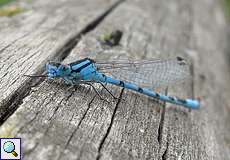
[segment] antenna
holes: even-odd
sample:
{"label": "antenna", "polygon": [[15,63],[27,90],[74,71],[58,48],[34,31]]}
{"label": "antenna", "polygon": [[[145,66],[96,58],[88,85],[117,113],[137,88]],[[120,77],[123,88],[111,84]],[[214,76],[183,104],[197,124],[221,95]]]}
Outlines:
{"label": "antenna", "polygon": [[22,75],[24,76],[33,78],[40,77],[48,77],[48,75]]}

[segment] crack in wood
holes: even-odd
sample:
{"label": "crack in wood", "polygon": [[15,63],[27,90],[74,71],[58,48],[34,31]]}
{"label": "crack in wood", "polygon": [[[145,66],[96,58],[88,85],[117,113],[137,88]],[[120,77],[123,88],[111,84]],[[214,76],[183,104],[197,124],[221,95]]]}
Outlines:
{"label": "crack in wood", "polygon": [[57,55],[56,55],[51,59],[56,60],[62,61],[69,55],[71,51],[77,44],[81,38],[82,36],[95,29],[104,19],[109,14],[121,3],[125,1],[126,0],[120,0],[118,1],[110,7],[110,8],[97,18],[86,26],[80,33],[72,37],[59,51],[59,53],[57,52],[59,58],[56,58]]}
{"label": "crack in wood", "polygon": [[[65,99],[63,98],[57,105],[57,106],[54,111],[52,115],[48,120],[49,122],[50,120],[49,126],[51,125],[52,125],[52,120],[60,106],[60,105],[64,100],[67,101],[68,101],[68,99],[74,94],[74,90],[73,92],[71,92],[69,96]],[[48,127],[45,131],[44,134],[45,136],[47,134],[50,128],[51,127]]]}
{"label": "crack in wood", "polygon": [[[162,108],[163,106],[161,114],[160,121],[158,129],[158,138],[159,148],[161,148],[162,142],[163,131],[164,125],[165,116],[166,108],[166,102],[163,102]],[[166,88],[165,93],[166,96],[168,93],[168,88]],[[160,152],[160,149],[159,150]]]}
{"label": "crack in wood", "polygon": [[[28,96],[30,92],[32,87],[30,86],[37,86],[43,82],[44,78],[42,79],[32,79],[25,81],[20,88],[19,88],[8,98],[0,104],[0,108],[4,108],[0,116],[0,125],[2,125],[14,112],[23,102],[23,99]],[[71,51],[77,44],[83,35],[84,35],[93,30],[103,21],[105,17],[109,14],[121,3],[125,1],[126,0],[120,0],[115,3],[102,14],[97,18],[91,22],[81,31],[68,40],[62,47],[61,46],[51,58],[50,56],[50,60],[56,61],[60,60],[62,61],[69,55]],[[45,63],[46,62],[43,62],[38,69],[38,71],[34,74],[40,74],[44,73],[44,71],[43,67]]]}
{"label": "crack in wood", "polygon": [[164,124],[165,112],[166,103],[163,103],[165,104],[161,107],[164,107],[162,109],[161,118],[160,116],[160,121],[158,129],[158,138],[157,136],[158,142],[160,147],[158,148],[161,148],[162,141],[163,131]]}
{"label": "crack in wood", "polygon": [[[59,108],[59,106],[64,100],[67,101],[68,101],[69,98],[74,94],[75,90],[71,92],[67,97],[68,98],[63,99],[59,102],[57,108],[56,106],[55,110],[52,115],[48,120],[49,122],[50,120],[50,124],[48,125],[51,125],[51,121],[53,117]],[[30,154],[33,150],[37,149],[36,148],[39,144],[39,142],[36,142],[36,144],[32,149],[30,152]],[[47,134],[50,128],[49,126],[45,131],[44,134],[45,136]],[[35,119],[38,113],[37,113],[35,117],[35,118],[32,119],[32,121]],[[84,119],[82,117],[82,119],[79,123]],[[65,145],[65,149],[66,147],[67,146],[69,145]],[[51,101],[47,103],[47,104],[51,102],[52,100]],[[78,127],[80,124],[76,127],[78,128]],[[86,113],[88,111],[87,109]],[[90,103],[91,105],[91,102]]]}
{"label": "crack in wood", "polygon": [[167,140],[166,148],[163,154],[162,155],[162,160],[166,160],[168,158],[166,158],[168,150],[169,142]]}
{"label": "crack in wood", "polygon": [[9,73],[7,72],[1,77],[0,78],[0,84],[2,82],[4,77]]}
{"label": "crack in wood", "polygon": [[[95,95],[90,102],[89,101],[88,107],[82,118],[77,127],[73,132],[70,137],[67,141],[66,145],[65,145],[64,149],[66,149],[70,142],[72,138],[81,124],[81,123],[86,115],[90,107],[90,106],[95,98],[97,96]],[[75,90],[71,92],[67,97],[67,98],[62,99],[58,104],[58,106],[55,110],[51,117],[47,120],[49,121],[50,121],[50,122],[49,126],[52,124],[51,121],[53,117],[57,111],[59,107],[59,106],[64,100],[67,101],[68,101],[69,98],[74,94],[76,90],[74,89]],[[33,119],[30,120],[28,124],[24,125],[23,127],[19,129],[18,133],[20,133],[23,128],[24,128],[35,120],[37,116],[40,112],[41,110],[38,112],[37,112]],[[27,155],[33,152],[40,143],[38,142],[36,142],[35,146],[31,149],[28,151],[26,151],[26,155]],[[55,97],[56,93],[52,97],[48,103],[45,104],[47,105],[51,102],[52,102],[54,97]],[[51,127],[49,127],[45,130],[44,135],[46,135],[47,134],[50,128]],[[73,117],[72,115],[72,118],[69,120],[71,121]],[[60,159],[61,153],[60,156],[57,158]],[[89,91],[88,89],[88,91],[87,94]]]}
{"label": "crack in wood", "polygon": [[39,142],[36,142],[36,143],[31,149],[24,151],[23,156],[27,156],[32,153],[33,153],[33,152],[38,146]]}
{"label": "crack in wood", "polygon": [[108,16],[108,14],[109,14],[118,6],[123,2],[127,0],[119,0],[115,3],[106,11],[100,16],[92,22],[81,32],[83,35],[95,29],[104,19],[104,18]]}
{"label": "crack in wood", "polygon": [[106,139],[108,136],[113,125],[114,119],[119,105],[122,99],[122,95],[123,95],[124,88],[123,87],[119,96],[119,98],[114,109],[111,119],[109,126],[103,138],[102,139],[98,149],[98,154],[96,158],[96,160],[100,160],[101,155],[101,151]]}
{"label": "crack in wood", "polygon": [[[165,103],[161,106],[163,107],[162,110],[161,114],[160,121],[158,129],[158,135],[157,139],[159,144],[159,148],[158,153],[160,155],[161,150],[163,147],[162,141],[163,139],[163,134],[168,134],[163,132],[165,119],[166,107],[166,102],[163,102]],[[162,159],[164,159],[164,157],[167,151],[168,145],[168,140],[167,142],[166,149],[164,151],[162,155]],[[168,93],[168,88],[166,88],[165,95],[169,94]]]}
{"label": "crack in wood", "polygon": [[23,99],[28,96],[30,92],[32,87],[30,86],[35,86],[39,85],[42,81],[41,79],[36,79],[38,80],[30,80],[25,82],[22,86],[22,87],[15,91],[15,93],[8,99],[4,101],[3,102],[1,105],[1,110],[0,121],[0,125],[2,125],[8,117],[10,117],[18,107],[19,106],[23,103]]}
{"label": "crack in wood", "polygon": [[[63,151],[66,150],[70,143],[73,137],[79,128],[85,118],[85,117],[87,114],[90,108],[92,103],[94,100],[96,96],[96,94],[89,103],[87,108],[81,119],[78,124],[76,128],[74,129],[69,138],[68,138],[63,150]],[[57,160],[61,159],[61,155],[63,154],[60,154],[58,158],[57,159]]]}
{"label": "crack in wood", "polygon": [[55,115],[59,108],[61,103],[65,100],[66,101],[68,101],[70,97],[74,94],[75,90],[71,92],[67,97],[67,98],[64,99],[64,97],[57,105],[57,106],[54,111],[52,115],[48,120],[49,121],[51,121],[54,115]]}
{"label": "crack in wood", "polygon": [[[20,128],[19,129],[17,132],[17,133],[21,133],[25,127],[29,126],[37,117],[40,113],[41,113],[42,109],[41,107],[39,111],[38,109],[38,112],[36,112],[34,117],[26,123],[24,124],[26,125],[24,125]],[[56,91],[54,94],[48,102],[47,103],[46,102],[44,106],[46,106],[51,103],[56,95]]]}

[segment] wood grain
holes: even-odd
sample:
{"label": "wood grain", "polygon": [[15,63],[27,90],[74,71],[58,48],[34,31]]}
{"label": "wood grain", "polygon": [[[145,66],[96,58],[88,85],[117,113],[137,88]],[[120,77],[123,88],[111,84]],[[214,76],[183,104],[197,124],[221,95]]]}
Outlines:
{"label": "wood grain", "polygon": [[[0,128],[1,137],[23,137],[23,159],[73,159],[160,159],[164,160],[169,159],[226,159],[230,158],[229,135],[229,104],[230,89],[228,85],[229,81],[229,67],[226,58],[226,31],[227,25],[219,4],[215,1],[202,1],[198,0],[192,1],[175,0],[171,1],[157,1],[147,0],[143,1],[131,0],[121,4],[103,20],[101,24],[93,31],[83,36],[77,45],[65,59],[64,64],[87,56],[93,58],[107,59],[127,56],[138,59],[142,58],[171,57],[182,56],[188,59],[192,64],[191,68],[192,80],[178,86],[171,86],[166,90],[160,90],[161,92],[182,97],[201,98],[201,109],[191,111],[180,106],[167,104],[133,92],[109,85],[106,86],[118,97],[122,100],[115,100],[98,85],[96,87],[109,102],[100,100],[89,86],[69,86],[60,81],[46,80],[34,87],[17,110]],[[101,36],[117,29],[123,31],[123,36],[119,46],[113,47],[102,45],[99,40]]]}
{"label": "wood grain", "polygon": [[50,60],[61,59],[65,57],[69,48],[76,44],[78,39],[83,32],[92,29],[92,24],[100,21],[101,16],[109,10],[109,8],[117,1],[99,0],[94,2],[88,1],[65,0],[55,1],[55,3],[41,0],[42,1],[33,1],[30,5],[30,10],[15,17],[10,21],[6,22],[5,28],[1,28],[0,35],[0,104],[0,118],[1,122],[14,110],[21,101],[28,93],[31,85],[35,84],[27,78],[22,76],[24,74],[28,74],[41,73],[46,62]]}

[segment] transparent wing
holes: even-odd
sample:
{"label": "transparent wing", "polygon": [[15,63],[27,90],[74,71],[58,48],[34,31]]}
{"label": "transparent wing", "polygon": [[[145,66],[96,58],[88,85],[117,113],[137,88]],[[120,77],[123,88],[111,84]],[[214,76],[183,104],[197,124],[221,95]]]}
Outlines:
{"label": "transparent wing", "polygon": [[116,79],[118,79],[126,82],[130,82],[138,85],[142,87],[154,88],[171,85],[180,82],[182,82],[190,77],[189,66],[187,62],[183,59],[179,57],[173,59],[162,60],[158,59],[148,60],[126,60],[128,59],[120,60],[110,60],[106,61],[100,60],[96,60],[96,66],[99,71],[111,76]]}

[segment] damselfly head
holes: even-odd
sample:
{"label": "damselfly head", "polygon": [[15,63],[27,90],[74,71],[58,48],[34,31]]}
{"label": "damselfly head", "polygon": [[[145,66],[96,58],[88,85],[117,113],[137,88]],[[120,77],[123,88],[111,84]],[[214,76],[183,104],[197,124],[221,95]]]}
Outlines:
{"label": "damselfly head", "polygon": [[52,62],[50,62],[46,64],[46,68],[48,75],[48,77],[52,78],[57,77],[63,77],[68,75],[69,73],[70,75],[71,69],[69,65],[65,65],[60,63]]}

